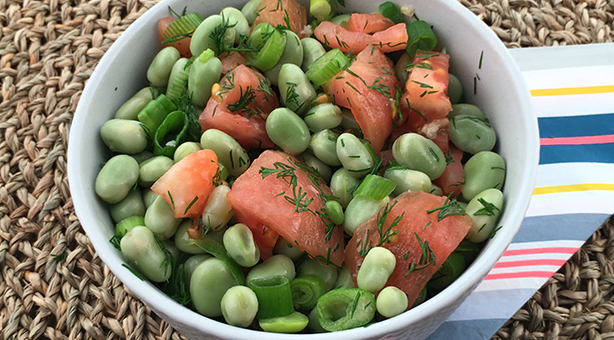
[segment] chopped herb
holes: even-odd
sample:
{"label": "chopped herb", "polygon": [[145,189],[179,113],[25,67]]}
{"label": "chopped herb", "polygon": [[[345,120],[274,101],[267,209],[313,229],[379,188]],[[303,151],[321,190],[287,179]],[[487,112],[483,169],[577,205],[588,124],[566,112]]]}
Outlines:
{"label": "chopped herb", "polygon": [[503,227],[501,226],[498,227],[492,231],[491,236],[490,234],[490,239],[494,238],[494,237],[498,231]]}
{"label": "chopped herb", "polygon": [[484,51],[482,51],[480,57],[479,62],[478,69],[481,69],[482,65]]}
{"label": "chopped herb", "polygon": [[482,204],[483,208],[477,211],[473,214],[474,216],[483,215],[490,216],[494,216],[496,215],[496,211],[500,211],[500,209],[498,208],[493,204],[489,202],[482,198],[478,198],[478,202]]}
{"label": "chopped herb", "polygon": [[171,191],[167,191],[169,198],[171,202],[171,206],[173,210],[175,210],[175,206],[173,198],[170,192]]}
{"label": "chopped herb", "polygon": [[109,241],[116,249],[121,251],[121,247],[120,244],[122,236],[117,233],[114,233],[114,234]]}
{"label": "chopped herb", "polygon": [[199,198],[198,196],[195,196],[193,200],[189,203],[184,212],[184,215],[186,215],[189,210],[196,202]]}
{"label": "chopped herb", "polygon": [[432,155],[436,162],[439,162],[439,157],[436,152],[435,152],[433,148],[429,147],[428,146],[428,150],[431,155]]}
{"label": "chopped herb", "polygon": [[430,214],[436,211],[439,211],[437,218],[438,222],[449,216],[456,215],[464,216],[467,214],[462,207],[461,207],[456,198],[450,199],[450,193],[446,199],[443,205],[439,207],[432,209],[427,210],[427,214]]}
{"label": "chopped herb", "polygon": [[142,281],[143,281],[147,280],[139,273],[135,270],[126,264],[124,263],[123,262],[122,266],[128,269],[128,270]]}
{"label": "chopped herb", "polygon": [[64,263],[65,263],[67,256],[68,255],[66,251],[60,254],[51,254],[51,255],[55,261],[63,264]]}

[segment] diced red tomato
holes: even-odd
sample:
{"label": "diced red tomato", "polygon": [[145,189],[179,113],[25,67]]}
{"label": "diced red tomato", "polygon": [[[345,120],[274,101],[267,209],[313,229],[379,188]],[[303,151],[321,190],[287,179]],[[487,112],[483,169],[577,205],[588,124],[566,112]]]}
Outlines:
{"label": "diced red tomato", "polygon": [[252,223],[248,226],[252,232],[255,242],[259,249],[261,258],[265,261],[270,258],[273,254],[273,250],[279,236],[277,232],[270,228],[264,225],[256,223]]}
{"label": "diced red tomato", "polygon": [[[275,146],[266,133],[266,118],[270,112],[279,106],[278,99],[265,80],[264,76],[257,71],[244,65],[239,65],[227,74],[218,85],[213,86],[212,95],[199,119],[203,131],[212,128],[220,130],[234,137],[244,148],[249,149],[256,147],[269,148]],[[264,87],[268,92],[262,89]]]}
{"label": "diced red tomato", "polygon": [[307,13],[305,7],[296,1],[294,0],[263,0],[258,9],[258,14],[252,26],[254,27],[261,23],[269,23],[275,27],[279,25],[286,26],[288,22],[290,26],[289,28],[298,35],[301,39],[309,36],[311,34],[304,30],[307,23]]}
{"label": "diced red tomato", "polygon": [[373,45],[382,52],[390,52],[404,50],[407,46],[408,37],[405,23],[396,24],[385,30],[370,34],[359,32],[354,32],[328,21],[323,21],[314,29],[314,34],[320,42],[331,48],[338,48],[344,52],[352,51],[354,53],[358,53],[366,49],[368,45]]}
{"label": "diced red tomato", "polygon": [[461,162],[463,157],[463,151],[459,149],[456,146],[450,145],[448,157],[452,160],[447,164],[443,174],[438,178],[434,180],[434,184],[435,184],[442,188],[443,193],[446,197],[451,194],[451,197],[455,197],[459,195],[464,187],[465,177],[463,166]]}
{"label": "diced red tomato", "polygon": [[[320,194],[331,195],[331,191],[322,180],[316,185],[312,182],[308,173],[303,170],[306,166],[295,158],[282,152],[267,150],[262,153],[243,174],[236,179],[228,196],[237,220],[251,228],[254,234],[262,233],[262,226],[266,226],[289,242],[318,260],[340,266],[344,261],[343,244],[343,230],[338,226],[327,226],[322,218],[317,214],[325,209]],[[285,177],[282,172],[274,170],[279,168],[290,169]],[[289,183],[296,179],[295,186]],[[274,244],[272,238],[270,244]]]}
{"label": "diced red tomato", "polygon": [[[192,56],[189,48],[191,40],[191,38],[187,37],[172,43],[166,43],[161,46],[165,47],[170,46],[174,46],[180,53],[182,57],[190,58]],[[171,17],[164,17],[159,20],[158,25],[158,37],[160,42],[165,41],[164,33],[167,28],[170,24],[176,20],[175,18]]]}
{"label": "diced red tomato", "polygon": [[353,13],[348,20],[345,27],[348,30],[354,32],[358,32],[370,34],[385,30],[394,25],[394,22],[379,13],[364,14],[362,13]]}
{"label": "diced red tomato", "polygon": [[222,70],[221,74],[223,75],[236,67],[240,65],[247,65],[247,60],[241,52],[233,51],[223,53],[223,54],[219,56],[222,66]]}
{"label": "diced red tomato", "polygon": [[186,218],[197,219],[202,215],[210,193],[214,186],[213,179],[218,169],[217,155],[211,150],[204,149],[191,154],[172,166],[166,173],[151,186],[151,190],[162,197],[171,207],[174,210],[176,218]]}
{"label": "diced red tomato", "polygon": [[359,53],[352,65],[340,73],[323,86],[325,90],[331,97],[335,104],[350,109],[361,129],[365,138],[371,142],[371,146],[376,153],[380,151],[392,130],[392,114],[391,101],[398,86],[398,81],[394,73],[392,64],[383,53],[374,48],[370,47]]}
{"label": "diced red tomato", "polygon": [[452,109],[450,101],[447,94],[449,77],[448,71],[449,65],[449,55],[436,52],[426,52],[424,53],[417,53],[413,60],[408,79],[405,85],[405,92],[401,98],[400,102],[400,106],[404,123],[404,128],[410,131],[416,131],[425,124],[435,119],[446,117]]}
{"label": "diced red tomato", "polygon": [[[396,218],[402,217],[398,224],[390,228],[389,237],[389,242],[383,242],[382,246],[388,249],[395,255],[396,261],[395,269],[385,285],[394,286],[404,291],[408,296],[410,307],[430,278],[462,240],[472,225],[472,218],[466,215],[450,215],[438,221],[438,216],[441,210],[434,211],[430,215],[426,210],[435,209],[444,205],[446,198],[422,192],[410,191],[402,194],[389,203],[391,208],[380,230],[386,230]],[[355,283],[357,273],[364,259],[358,254],[365,244],[378,245],[381,239],[377,224],[377,215],[362,224],[356,229],[352,238],[346,248],[346,263]],[[422,256],[424,249],[428,255],[430,249],[433,256]],[[407,275],[412,264],[416,264],[414,270]],[[420,246],[420,240],[424,245]]]}

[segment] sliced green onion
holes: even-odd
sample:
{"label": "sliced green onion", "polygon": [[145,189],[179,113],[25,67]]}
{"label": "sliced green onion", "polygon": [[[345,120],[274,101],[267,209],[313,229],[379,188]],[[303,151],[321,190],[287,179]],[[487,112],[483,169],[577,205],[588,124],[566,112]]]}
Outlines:
{"label": "sliced green onion", "polygon": [[136,226],[145,226],[144,218],[141,216],[132,216],[124,219],[117,223],[116,228],[116,234],[117,234],[122,237]]}
{"label": "sliced green onion", "polygon": [[181,35],[191,34],[200,24],[204,20],[202,16],[198,13],[190,13],[176,20],[169,24],[163,34],[164,41],[161,43],[171,42],[172,38],[177,37]]}
{"label": "sliced green onion", "polygon": [[293,303],[290,283],[287,277],[279,275],[277,276],[251,280],[249,283],[249,288],[255,292],[258,299],[258,304],[259,308],[256,317],[259,319],[266,319],[287,316],[295,312]]}
{"label": "sliced green onion", "polygon": [[191,61],[185,58],[181,58],[174,65],[170,75],[168,86],[166,92],[166,96],[171,100],[175,100],[179,98],[187,87],[188,80],[191,67]]}
{"label": "sliced green onion", "polygon": [[284,333],[297,333],[303,330],[307,326],[309,322],[309,318],[305,315],[296,311],[291,314],[286,316],[263,319],[259,319],[259,324],[262,329],[267,332]]}
{"label": "sliced green onion", "polygon": [[151,101],[138,113],[137,118],[145,127],[149,134],[151,138],[153,138],[157,129],[164,120],[168,114],[172,111],[176,110],[176,106],[163,94],[160,94],[156,99]]}
{"label": "sliced green onion", "polygon": [[331,19],[333,14],[330,2],[327,0],[310,0],[310,14],[317,19],[321,21]]}
{"label": "sliced green onion", "polygon": [[375,315],[376,309],[376,304],[375,295],[367,291],[356,288],[351,288],[345,289],[341,288],[332,290],[320,297],[317,303],[318,318],[321,326],[328,331],[339,331],[363,326],[369,323]]}
{"label": "sliced green onion", "polygon": [[426,21],[417,20],[407,25],[408,38],[409,36],[408,42],[407,53],[412,60],[418,49],[423,50],[432,51],[437,44],[437,39],[432,30],[430,26]]}
{"label": "sliced green onion", "polygon": [[403,17],[401,12],[399,8],[395,3],[388,1],[385,2],[379,5],[379,10],[380,14],[394,22],[396,24],[400,23],[403,21]]}
{"label": "sliced green onion", "polygon": [[283,53],[286,45],[286,35],[281,32],[268,23],[262,23],[255,27],[247,42],[248,46],[258,48],[259,52],[250,52],[246,53],[246,58],[248,62],[248,65],[253,66],[264,72],[277,64]]}
{"label": "sliced green onion", "polygon": [[306,74],[309,80],[316,86],[320,86],[330,80],[345,68],[349,62],[349,60],[340,49],[332,49],[320,57],[310,65]]}
{"label": "sliced green onion", "polygon": [[223,246],[214,240],[209,237],[205,237],[197,243],[193,243],[197,246],[216,258],[220,260],[228,267],[236,281],[238,285],[245,285],[245,276],[242,269],[228,254]]}
{"label": "sliced green onion", "polygon": [[168,114],[156,131],[154,138],[154,149],[153,153],[155,156],[162,155],[172,158],[176,149],[186,138],[186,134],[189,124],[187,116],[183,111],[174,111]]}
{"label": "sliced green onion", "polygon": [[315,307],[318,299],[326,292],[326,283],[320,276],[313,274],[308,274],[295,278],[291,283],[292,298],[295,309],[300,310],[309,310]]}
{"label": "sliced green onion", "polygon": [[386,197],[393,192],[396,187],[396,183],[388,179],[378,175],[374,175],[368,174],[363,180],[359,186],[354,192],[354,197],[360,196],[364,196],[376,201],[380,201]]}

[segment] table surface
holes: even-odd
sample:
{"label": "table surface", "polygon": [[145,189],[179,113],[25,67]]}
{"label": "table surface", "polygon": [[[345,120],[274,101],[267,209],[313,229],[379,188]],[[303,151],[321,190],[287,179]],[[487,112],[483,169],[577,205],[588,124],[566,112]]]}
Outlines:
{"label": "table surface", "polygon": [[[0,104],[0,242],[0,331],[4,339],[124,338],[145,339],[177,339],[184,338],[133,297],[100,260],[82,229],[74,212],[66,175],[66,150],[71,119],[84,86],[97,62],[122,31],[156,2],[131,0],[59,1],[0,0],[0,72],[2,98]],[[609,302],[614,292],[614,271],[611,262],[614,258],[614,220],[610,219],[587,242],[497,333],[492,339],[614,339],[614,302]],[[613,42],[614,1],[532,0],[460,0],[463,4],[484,21],[509,48]]]}

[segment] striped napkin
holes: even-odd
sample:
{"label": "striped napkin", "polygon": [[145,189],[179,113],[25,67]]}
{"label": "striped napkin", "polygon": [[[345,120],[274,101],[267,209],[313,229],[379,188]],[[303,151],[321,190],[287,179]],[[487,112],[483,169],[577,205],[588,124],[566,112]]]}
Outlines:
{"label": "striped napkin", "polygon": [[536,185],[527,213],[518,233],[502,257],[480,285],[428,340],[468,339],[490,339],[497,331],[577,250],[614,212],[614,43],[579,46],[534,48],[510,50],[521,70],[529,87],[538,121],[540,137],[540,157]]}

